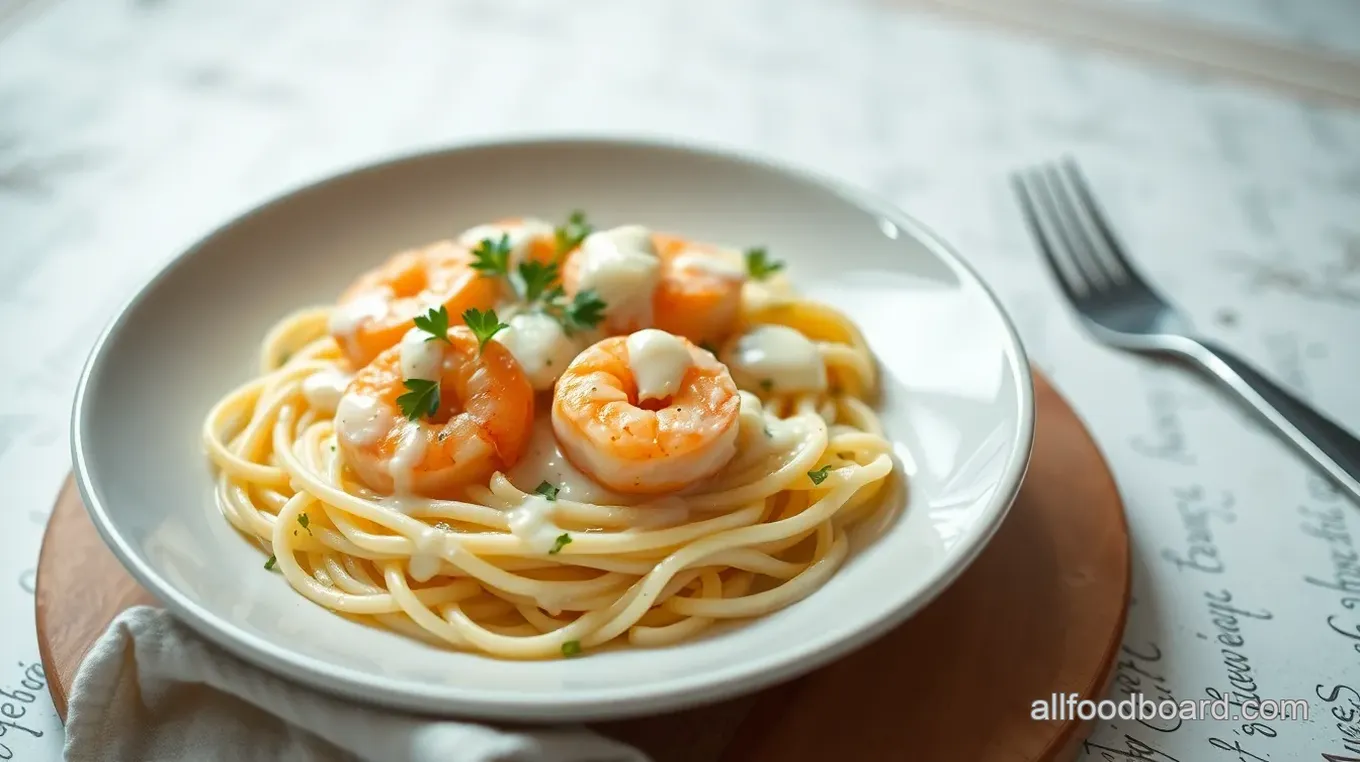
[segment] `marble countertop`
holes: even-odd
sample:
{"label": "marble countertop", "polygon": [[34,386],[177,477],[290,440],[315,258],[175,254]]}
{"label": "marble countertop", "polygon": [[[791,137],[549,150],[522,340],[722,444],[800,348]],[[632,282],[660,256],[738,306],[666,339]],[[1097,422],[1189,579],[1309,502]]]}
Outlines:
{"label": "marble countertop", "polygon": [[[232,2],[64,0],[45,4],[0,39],[0,357],[0,474],[9,506],[7,531],[0,535],[1,689],[12,693],[38,658],[32,624],[33,569],[47,510],[69,467],[66,432],[75,376],[99,328],[149,272],[204,231],[271,195],[359,162],[464,140],[541,133],[672,136],[789,160],[884,194],[949,239],[997,288],[1035,358],[1092,428],[1125,495],[1134,549],[1134,602],[1112,696],[1132,692],[1200,699],[1227,692],[1310,702],[1308,721],[1100,722],[1086,748],[1089,759],[1218,760],[1360,759],[1360,700],[1360,515],[1239,407],[1187,372],[1101,348],[1079,332],[1041,268],[1005,182],[1009,170],[1065,152],[1078,157],[1145,271],[1211,335],[1241,351],[1352,429],[1360,431],[1360,341],[1360,113],[973,25],[891,4],[703,0],[538,2],[477,0],[239,0]],[[0,724],[0,759],[58,759],[61,726],[45,695],[26,703],[23,717]]]}

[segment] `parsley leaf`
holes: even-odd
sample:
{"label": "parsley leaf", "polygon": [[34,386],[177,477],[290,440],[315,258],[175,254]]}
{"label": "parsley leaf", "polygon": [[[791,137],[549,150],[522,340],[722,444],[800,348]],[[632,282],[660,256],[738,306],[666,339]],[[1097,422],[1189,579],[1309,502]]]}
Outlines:
{"label": "parsley leaf", "polygon": [[577,640],[571,640],[562,644],[561,651],[564,657],[569,657],[579,655],[582,650],[581,643]]}
{"label": "parsley leaf", "polygon": [[427,315],[415,317],[413,322],[416,328],[431,334],[425,341],[443,341],[448,342],[447,333],[449,329],[449,315],[446,307],[441,305],[438,310],[430,309]]}
{"label": "parsley leaf", "polygon": [[490,309],[484,312],[473,307],[462,314],[465,323],[473,332],[479,343],[479,353],[483,350],[486,344],[495,334],[508,327],[508,324],[500,322],[494,309]]}
{"label": "parsley leaf", "polygon": [[518,267],[519,280],[522,290],[521,295],[525,301],[532,303],[536,301],[546,293],[554,293],[547,290],[558,278],[558,266],[555,262],[546,264],[536,261],[522,262]]}
{"label": "parsley leaf", "polygon": [[828,476],[830,468],[829,464],[817,470],[812,470],[807,472],[808,477],[810,478],[814,485],[820,485]]}
{"label": "parsley leaf", "polygon": [[571,543],[572,539],[569,534],[565,532],[556,538],[553,548],[549,551],[549,555],[558,554],[564,546]]}
{"label": "parsley leaf", "polygon": [[555,501],[560,490],[555,486],[545,480],[535,489],[535,492],[550,501]]}
{"label": "parsley leaf", "polygon": [[559,255],[564,254],[576,248],[593,230],[593,226],[587,222],[584,213],[577,209],[570,214],[566,223],[555,228],[554,235]]}
{"label": "parsley leaf", "polygon": [[604,318],[604,312],[607,305],[596,293],[593,289],[587,289],[577,293],[569,304],[564,307],[563,323],[568,332],[580,330],[585,330],[596,327]]}
{"label": "parsley leaf", "polygon": [[509,275],[509,258],[511,251],[511,246],[508,234],[503,234],[498,241],[490,238],[483,239],[472,252],[474,259],[471,267],[486,276],[494,277]]}
{"label": "parsley leaf", "polygon": [[763,247],[756,247],[746,250],[745,255],[746,266],[749,276],[758,281],[765,280],[766,278],[784,268],[784,263],[778,260],[770,259],[767,250]]}
{"label": "parsley leaf", "polygon": [[309,516],[305,513],[300,513],[297,517],[297,521],[300,526],[305,529],[311,534],[313,534],[309,527]]}
{"label": "parsley leaf", "polygon": [[773,390],[774,383],[772,379],[763,379],[759,381],[759,385],[762,391],[768,394]]}
{"label": "parsley leaf", "polygon": [[265,562],[264,567],[267,570],[273,570],[277,562],[277,559],[275,555],[271,555],[267,561]]}
{"label": "parsley leaf", "polygon": [[433,417],[439,408],[440,400],[439,382],[423,379],[405,379],[403,383],[408,392],[398,397],[397,402],[399,407],[408,420],[416,420],[423,416],[428,417]]}

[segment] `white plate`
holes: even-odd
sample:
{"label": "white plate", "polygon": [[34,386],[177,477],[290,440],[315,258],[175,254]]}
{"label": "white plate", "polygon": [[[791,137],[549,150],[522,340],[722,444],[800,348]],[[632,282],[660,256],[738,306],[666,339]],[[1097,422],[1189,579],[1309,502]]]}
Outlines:
{"label": "white plate", "polygon": [[[920,608],[957,577],[991,537],[1018,491],[1033,441],[1032,387],[1023,350],[1007,317],[977,276],[937,238],[899,211],[830,182],[749,158],[672,145],[602,140],[560,140],[483,145],[406,158],[352,172],[290,193],[224,226],[172,261],[129,302],[97,342],[77,388],[71,446],[80,490],[98,531],[135,578],[191,627],[243,658],[314,687],[363,700],[428,712],[523,720],[591,719],[647,713],[745,692],[805,672],[875,637]],[[897,515],[854,536],[854,555],[820,591],[774,615],[724,627],[701,639],[668,648],[607,650],[578,659],[525,663],[441,650],[349,621],[307,601],[261,564],[261,553],[232,529],[214,506],[210,470],[198,440],[201,420],[214,400],[253,373],[258,343],[271,323],[298,306],[331,302],[347,282],[395,249],[441,238],[489,218],[527,214],[556,220],[579,207],[598,224],[640,223],[711,241],[768,246],[804,292],[841,308],[858,322],[880,362],[884,387],[880,412],[909,488],[896,493]]]}

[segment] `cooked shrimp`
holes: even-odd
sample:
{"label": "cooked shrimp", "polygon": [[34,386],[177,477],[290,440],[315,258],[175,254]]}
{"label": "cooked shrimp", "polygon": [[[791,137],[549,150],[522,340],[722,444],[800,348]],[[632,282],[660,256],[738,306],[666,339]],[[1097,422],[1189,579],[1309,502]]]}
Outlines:
{"label": "cooked shrimp", "polygon": [[592,234],[566,260],[563,270],[563,286],[570,295],[587,288],[594,289],[606,305],[603,328],[607,334],[616,335],[653,327],[699,342],[719,343],[731,333],[738,319],[745,273],[735,257],[716,247],[653,232],[637,226],[627,226]]}
{"label": "cooked shrimp", "polygon": [[474,249],[484,240],[498,241],[504,235],[508,240],[510,251],[510,266],[513,271],[521,262],[536,261],[545,264],[557,261],[559,255],[554,226],[550,223],[540,219],[515,217],[502,219],[468,229],[459,235],[458,242],[469,249]]}
{"label": "cooked shrimp", "polygon": [[343,293],[329,319],[329,330],[354,368],[362,368],[383,351],[395,345],[409,328],[414,317],[442,305],[453,315],[460,315],[469,308],[488,309],[496,303],[501,287],[496,280],[484,277],[471,267],[472,255],[467,248],[447,240],[421,248],[399,252],[380,266],[364,274]]}
{"label": "cooked shrimp", "polygon": [[662,262],[662,275],[653,298],[654,323],[657,328],[699,342],[720,343],[734,330],[739,316],[745,273],[738,256],[711,245],[693,242],[665,234],[653,234],[653,240]]}
{"label": "cooked shrimp", "polygon": [[585,290],[593,290],[606,305],[601,327],[607,335],[623,334],[653,326],[653,300],[661,275],[661,264],[649,230],[641,226],[630,225],[592,233],[566,257],[562,270],[562,284],[567,293],[572,295]]}
{"label": "cooked shrimp", "polygon": [[[479,351],[478,341],[469,329],[461,325],[448,331],[448,342],[426,341],[429,335],[414,328],[397,345],[381,352],[374,361],[359,370],[341,398],[335,418],[336,434],[343,460],[368,487],[385,494],[416,494],[438,498],[455,497],[460,486],[485,482],[495,471],[510,468],[520,459],[528,443],[533,420],[534,392],[522,369],[507,349],[495,341],[489,342]],[[402,413],[396,399],[409,391],[403,382],[409,378],[438,381],[438,408],[431,416],[409,421]]]}
{"label": "cooked shrimp", "polygon": [[581,352],[558,380],[553,397],[552,424],[560,448],[573,465],[602,485],[621,493],[652,494],[676,490],[717,473],[735,455],[740,407],[739,393],[725,366],[687,340],[652,328],[629,335],[607,338]]}

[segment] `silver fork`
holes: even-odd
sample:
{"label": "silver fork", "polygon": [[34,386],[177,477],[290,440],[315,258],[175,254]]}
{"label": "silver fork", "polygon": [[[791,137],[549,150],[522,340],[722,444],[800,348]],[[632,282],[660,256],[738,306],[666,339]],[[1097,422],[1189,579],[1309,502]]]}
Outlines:
{"label": "silver fork", "polygon": [[1277,385],[1232,352],[1195,334],[1188,320],[1135,270],[1074,162],[1066,159],[1015,173],[1011,179],[1028,226],[1063,291],[1087,330],[1105,344],[1136,352],[1177,356],[1203,369],[1243,399],[1356,500],[1360,502],[1360,439]]}

